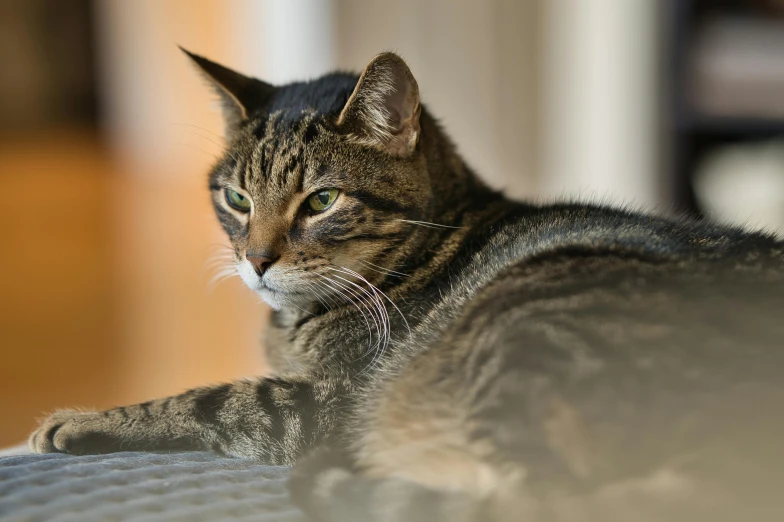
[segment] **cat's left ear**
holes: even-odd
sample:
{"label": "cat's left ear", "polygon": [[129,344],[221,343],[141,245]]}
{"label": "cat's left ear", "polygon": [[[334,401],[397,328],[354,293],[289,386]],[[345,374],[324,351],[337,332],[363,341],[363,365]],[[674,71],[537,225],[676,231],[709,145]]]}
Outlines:
{"label": "cat's left ear", "polygon": [[407,64],[397,54],[387,52],[378,55],[369,63],[363,72],[352,94],[339,116],[338,125],[361,141],[386,151],[395,156],[402,157],[410,156],[414,152],[420,133],[420,116],[421,110],[418,85]]}
{"label": "cat's left ear", "polygon": [[220,97],[223,110],[226,137],[229,141],[233,140],[243,123],[253,111],[264,106],[274,92],[275,87],[257,79],[245,76],[239,73],[179,47],[183,52],[195,63]]}

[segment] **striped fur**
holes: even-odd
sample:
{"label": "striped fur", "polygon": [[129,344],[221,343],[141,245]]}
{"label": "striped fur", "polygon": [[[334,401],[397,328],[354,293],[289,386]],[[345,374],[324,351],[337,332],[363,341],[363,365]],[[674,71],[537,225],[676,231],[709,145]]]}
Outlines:
{"label": "striped fur", "polygon": [[[419,102],[416,82],[402,59],[386,52],[372,61],[362,78],[338,72],[310,82],[274,88],[191,54],[224,101],[230,144],[208,179],[216,213],[230,240],[240,277],[275,308],[265,335],[266,354],[275,372],[268,378],[188,391],[180,396],[104,412],[58,412],[46,419],[30,440],[35,451],[85,454],[130,449],[201,449],[295,466],[291,487],[296,500],[315,520],[469,521],[554,520],[611,521],[776,519],[777,485],[784,477],[783,418],[784,242],[774,236],[686,220],[669,219],[590,204],[535,205],[513,202],[485,186],[466,166],[439,125]],[[307,210],[307,197],[328,187],[341,191],[333,206],[322,213]],[[241,193],[253,203],[246,213],[226,203],[226,188]],[[260,276],[246,259],[262,256],[272,261]]]}

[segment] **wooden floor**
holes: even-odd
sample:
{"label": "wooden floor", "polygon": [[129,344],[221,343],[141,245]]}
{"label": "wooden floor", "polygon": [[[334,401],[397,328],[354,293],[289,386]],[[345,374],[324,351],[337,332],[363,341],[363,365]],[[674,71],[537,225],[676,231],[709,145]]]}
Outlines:
{"label": "wooden floor", "polygon": [[211,215],[203,176],[134,176],[113,162],[91,133],[70,130],[25,136],[0,137],[0,360],[0,447],[22,441],[33,427],[35,418],[52,409],[66,407],[102,408],[172,394],[197,385],[262,373],[262,360],[255,345],[266,309],[237,281],[228,281],[210,293],[207,286],[211,273],[204,263],[222,239]]}

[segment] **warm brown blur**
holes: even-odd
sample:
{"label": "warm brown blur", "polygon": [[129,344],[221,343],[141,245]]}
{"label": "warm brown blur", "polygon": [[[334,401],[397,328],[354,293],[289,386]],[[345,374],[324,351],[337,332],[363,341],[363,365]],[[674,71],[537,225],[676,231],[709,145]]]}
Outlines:
{"label": "warm brown blur", "polygon": [[2,364],[0,368],[0,411],[2,415],[0,445],[21,441],[32,425],[31,413],[62,405],[98,402],[102,405],[112,401],[110,390],[118,374],[118,352],[111,348],[118,338],[115,326],[117,309],[109,215],[110,178],[104,175],[110,166],[93,133],[79,128],[7,137],[0,144],[0,189],[5,199],[0,211],[0,220],[3,224],[3,244],[0,271],[2,330]]}
{"label": "warm brown blur", "polygon": [[[222,237],[212,213],[206,188],[206,172],[219,150],[219,119],[210,106],[211,96],[184,60],[182,82],[189,81],[191,90],[181,99],[197,112],[160,129],[151,124],[141,131],[164,143],[173,131],[167,162],[132,156],[124,148],[123,126],[98,125],[85,115],[38,114],[26,119],[23,111],[6,112],[0,142],[0,225],[2,229],[2,254],[0,260],[0,447],[23,441],[34,426],[35,418],[57,407],[103,408],[176,393],[195,386],[262,373],[264,369],[257,342],[266,310],[237,280],[224,281],[212,290],[208,282],[216,271],[210,260],[219,251]],[[202,25],[215,14],[216,2],[168,2],[169,17],[159,21],[170,24],[172,35]],[[16,24],[40,22],[42,2],[18,2],[14,14]],[[20,89],[19,106],[35,106],[43,98],[32,89],[27,93]],[[171,55],[180,54],[163,31],[163,37]],[[22,79],[34,83],[36,76],[21,71]],[[176,20],[178,7],[190,13]],[[117,134],[110,140],[101,128]],[[34,35],[37,27],[28,27],[28,35]],[[172,77],[161,81],[171,87]],[[205,38],[204,48],[213,45]]]}
{"label": "warm brown blur", "polygon": [[258,341],[268,310],[235,277],[210,290],[208,283],[217,270],[210,262],[225,242],[213,216],[205,184],[207,171],[221,150],[221,121],[215,100],[177,44],[275,84],[307,78],[335,69],[361,69],[376,52],[394,49],[406,59],[417,78],[425,105],[438,116],[467,158],[489,183],[513,196],[547,200],[561,196],[577,196],[777,229],[784,221],[784,0],[487,0],[31,0],[1,0],[0,11],[0,305],[0,447],[24,440],[36,418],[57,407],[101,408],[173,394],[191,387],[265,372]]}
{"label": "warm brown blur", "polygon": [[228,281],[208,292],[209,269],[205,262],[216,247],[210,243],[218,237],[204,190],[202,173],[164,183],[123,175],[93,132],[75,127],[6,137],[0,144],[0,189],[5,196],[0,215],[3,226],[3,254],[0,258],[2,361],[0,368],[0,446],[23,440],[34,424],[34,416],[58,407],[107,407],[177,392],[201,384],[235,378],[261,372],[260,358],[253,353],[254,341],[264,310],[236,281]]}

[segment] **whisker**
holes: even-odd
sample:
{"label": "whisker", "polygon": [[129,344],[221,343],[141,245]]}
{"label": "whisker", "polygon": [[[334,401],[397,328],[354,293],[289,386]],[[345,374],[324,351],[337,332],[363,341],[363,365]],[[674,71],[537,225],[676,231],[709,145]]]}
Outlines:
{"label": "whisker", "polygon": [[168,123],[174,126],[179,126],[190,127],[201,130],[210,134],[222,140],[225,138],[223,136],[208,129],[203,127],[192,124],[185,123],[171,122]]}
{"label": "whisker", "polygon": [[214,292],[218,285],[223,282],[234,277],[239,275],[236,268],[230,267],[226,267],[211,277],[207,284],[208,294]]}
{"label": "whisker", "polygon": [[213,244],[215,251],[205,261],[203,265],[204,272],[211,275],[207,283],[208,293],[212,293],[219,284],[228,279],[234,276],[239,275],[236,267],[233,248],[223,244]]}
{"label": "whisker", "polygon": [[[373,303],[379,314],[383,327],[383,341],[379,346],[379,348],[368,366],[361,371],[360,375],[375,367],[382,357],[388,345],[391,341],[391,325],[389,316],[383,301],[379,296],[380,295],[389,300],[383,293],[359,274],[345,267],[326,267],[336,271],[341,272],[359,279],[368,285],[373,292]],[[357,287],[370,296],[370,293],[357,284],[338,276],[335,276]]]}
{"label": "whisker", "polygon": [[220,147],[222,151],[225,147],[225,145],[217,142],[209,137],[202,134],[193,130],[188,130],[187,132],[191,133],[191,134],[199,137],[219,147]]}
{"label": "whisker", "polygon": [[203,131],[216,137],[221,141],[216,141],[211,138],[193,130],[188,129],[188,132],[201,138],[219,147],[221,151],[227,154],[235,160],[241,159],[236,154],[227,148],[227,144],[225,140],[225,137],[210,130],[193,124],[170,122],[170,125],[182,127],[188,127],[202,131]]}
{"label": "whisker", "polygon": [[222,244],[211,245],[214,249],[211,255],[208,256],[204,263],[204,268],[211,268],[217,265],[228,265],[230,260],[233,264],[235,254],[233,248]]}
{"label": "whisker", "polygon": [[376,330],[380,340],[381,338],[381,328],[380,324],[382,320],[382,316],[375,314],[375,308],[369,307],[367,302],[363,296],[363,294],[369,295],[364,289],[339,276],[335,276],[348,283],[353,285],[364,293],[360,294],[349,286],[322,275],[318,274],[341,288],[346,292],[357,298],[359,302],[363,304],[363,306],[367,306],[367,310],[376,327]]}
{"label": "whisker", "polygon": [[328,298],[334,305],[334,300],[330,297],[328,293],[320,294],[321,290],[318,285],[323,283],[317,280],[311,281],[303,281],[307,287],[311,290],[316,298],[327,310],[332,311],[332,307],[326,302],[325,298]]}
{"label": "whisker", "polygon": [[460,229],[464,227],[452,226],[429,222],[401,219],[394,219],[397,221],[404,222],[410,224],[422,226],[429,228],[439,228],[456,229]]}
{"label": "whisker", "polygon": [[[361,375],[374,366],[376,362],[384,352],[389,341],[389,325],[388,316],[382,302],[374,295],[372,295],[366,290],[357,284],[339,276],[334,276],[351,285],[368,297],[372,307],[368,306],[368,310],[375,324],[378,336],[378,340],[370,349],[367,353],[374,353],[370,362],[359,374]],[[367,305],[367,303],[363,298],[362,303]],[[337,284],[341,284],[337,282],[333,280]]]}
{"label": "whisker", "polygon": [[233,250],[226,250],[213,253],[205,259],[205,265],[208,265],[218,263],[225,263],[228,261],[234,261],[234,254]]}
{"label": "whisker", "polygon": [[[324,284],[336,292],[354,306],[358,311],[366,324],[369,336],[369,342],[368,353],[373,353],[376,349],[377,345],[372,345],[373,341],[373,335],[370,323],[361,307],[343,292],[340,288],[336,288],[328,283],[322,283]],[[316,273],[316,275],[331,283],[338,285],[340,284],[321,274]],[[371,316],[377,327],[378,332],[378,324],[373,316]],[[363,355],[358,358],[364,357],[366,355]]]}
{"label": "whisker", "polygon": [[[358,307],[358,302],[364,305],[364,302],[358,294],[349,287],[330,278],[321,274],[315,274],[327,282],[321,281],[321,284],[332,290],[349,303],[356,307]],[[369,323],[362,309],[358,309],[367,323],[369,329]]]}
{"label": "whisker", "polygon": [[194,145],[182,142],[178,142],[175,144],[188,147],[199,151],[206,155],[212,156],[215,160],[220,160],[220,157],[212,153],[206,151]]}
{"label": "whisker", "polygon": [[376,269],[372,267],[364,267],[367,268],[367,269],[377,273],[384,276],[397,277],[402,277],[397,275],[386,272]]}
{"label": "whisker", "polygon": [[360,274],[346,267],[340,266],[339,268],[343,269],[347,273],[356,277],[363,281],[368,285],[376,292],[377,292],[393,306],[396,310],[405,324],[409,334],[412,332],[405,316],[395,303],[383,292],[374,285],[368,281]]}
{"label": "whisker", "polygon": [[410,275],[399,272],[386,268],[385,267],[368,262],[369,261],[360,260],[360,262],[366,265],[369,265],[368,268],[382,274],[398,276],[399,277],[411,277]]}
{"label": "whisker", "polygon": [[283,301],[285,305],[293,307],[305,314],[316,317],[315,316],[315,314],[306,310],[305,310],[298,306],[290,299],[283,295]]}
{"label": "whisker", "polygon": [[[385,293],[380,290],[361,275],[347,267],[340,266],[341,271],[359,279],[369,286],[377,296],[380,295],[392,305],[400,316],[408,331],[411,336],[411,330],[405,317],[398,307]],[[386,337],[385,342],[371,362],[371,364],[360,372],[361,374],[375,367],[380,362],[384,352],[391,341],[391,325],[388,312],[382,301],[379,300],[379,309],[384,311],[386,322]]]}

